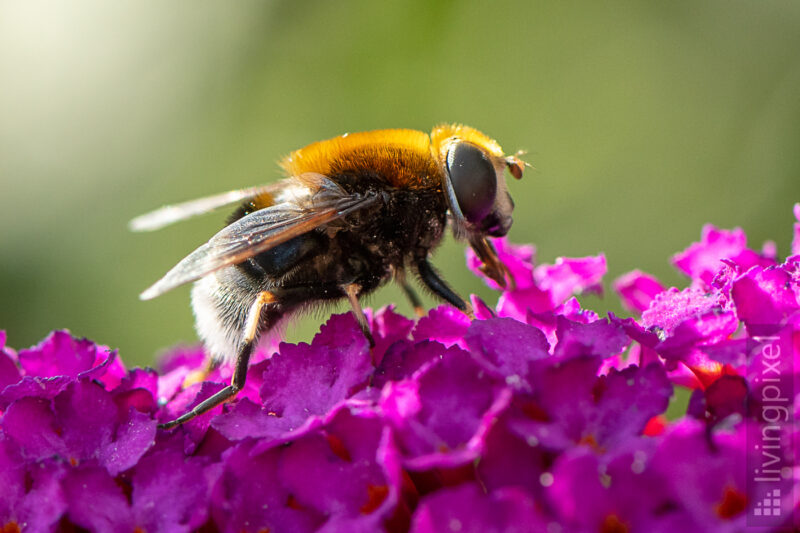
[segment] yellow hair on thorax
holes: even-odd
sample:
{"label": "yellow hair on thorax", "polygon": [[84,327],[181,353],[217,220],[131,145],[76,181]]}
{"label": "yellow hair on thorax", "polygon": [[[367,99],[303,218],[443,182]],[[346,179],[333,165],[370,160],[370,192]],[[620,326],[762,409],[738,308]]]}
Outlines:
{"label": "yellow hair on thorax", "polygon": [[293,152],[283,159],[280,164],[288,176],[294,176],[310,172],[332,177],[343,174],[370,175],[386,180],[392,186],[412,189],[437,187],[440,183],[442,169],[436,159],[432,157],[430,137],[424,132],[408,129],[386,129],[342,135],[328,140],[316,142]]}

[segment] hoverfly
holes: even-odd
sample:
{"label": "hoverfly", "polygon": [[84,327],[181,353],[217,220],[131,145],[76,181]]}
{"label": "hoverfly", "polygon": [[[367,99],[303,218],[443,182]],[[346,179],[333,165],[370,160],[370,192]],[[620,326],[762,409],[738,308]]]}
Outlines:
{"label": "hoverfly", "polygon": [[506,235],[512,223],[513,202],[507,191],[504,170],[520,180],[525,164],[518,155],[506,156],[497,142],[475,129],[461,125],[440,125],[428,133],[406,129],[389,129],[350,134],[315,143],[293,152],[280,162],[287,177],[274,184],[240,190],[166,207],[132,220],[132,230],[152,230],[232,203],[241,203],[224,228],[174,267],[140,296],[149,300],[185,283],[194,282],[192,301],[198,333],[214,360],[236,360],[231,384],[177,419],[160,427],[172,428],[234,397],[244,385],[249,358],[260,337],[287,315],[320,302],[347,299],[370,345],[375,345],[358,299],[392,279],[397,281],[419,315],[423,305],[405,277],[409,271],[435,295],[471,315],[471,307],[447,285],[429,262],[429,255],[441,241],[449,218],[455,237],[468,242],[483,263],[483,272],[503,287],[511,280],[488,238]]}

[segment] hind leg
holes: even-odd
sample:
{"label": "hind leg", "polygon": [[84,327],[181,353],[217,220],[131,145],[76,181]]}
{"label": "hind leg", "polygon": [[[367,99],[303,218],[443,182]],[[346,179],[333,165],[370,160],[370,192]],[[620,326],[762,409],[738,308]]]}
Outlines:
{"label": "hind leg", "polygon": [[258,296],[250,308],[243,337],[237,355],[231,384],[197,405],[193,409],[174,420],[157,426],[161,429],[170,429],[186,422],[233,398],[244,386],[250,358],[255,347],[261,330],[276,323],[283,314],[282,310],[275,297],[271,292],[263,291]]}

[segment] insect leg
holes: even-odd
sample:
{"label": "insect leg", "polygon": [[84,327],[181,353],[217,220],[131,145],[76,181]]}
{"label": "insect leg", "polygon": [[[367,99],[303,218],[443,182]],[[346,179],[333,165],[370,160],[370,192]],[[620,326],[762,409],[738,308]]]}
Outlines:
{"label": "insect leg", "polygon": [[248,313],[244,336],[237,354],[236,363],[231,384],[205,400],[183,415],[172,421],[157,426],[161,429],[170,429],[188,421],[233,398],[244,386],[250,357],[257,343],[258,335],[262,325],[262,313],[266,305],[275,302],[275,296],[266,290],[258,294]]}
{"label": "insect leg", "polygon": [[472,318],[473,314],[471,305],[467,303],[451,289],[446,283],[435,271],[424,256],[417,261],[417,269],[421,280],[431,291]]}
{"label": "insect leg", "polygon": [[342,286],[342,289],[345,293],[351,306],[353,313],[370,345],[371,348],[375,346],[375,342],[370,330],[369,325],[358,300],[358,294],[361,288],[358,284],[352,283]]}
{"label": "insect leg", "polygon": [[420,317],[425,316],[425,310],[419,297],[414,289],[408,281],[405,275],[405,270],[399,268],[395,270],[395,278],[403,292],[410,302],[416,315]]}

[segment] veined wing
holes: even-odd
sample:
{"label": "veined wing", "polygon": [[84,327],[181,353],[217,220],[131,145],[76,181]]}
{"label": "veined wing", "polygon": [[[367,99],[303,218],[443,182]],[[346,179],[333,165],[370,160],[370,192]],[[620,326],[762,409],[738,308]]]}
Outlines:
{"label": "veined wing", "polygon": [[132,219],[129,224],[129,228],[133,231],[153,231],[183,220],[210,212],[221,207],[235,203],[266,193],[275,193],[285,186],[284,181],[272,184],[236,190],[172,205],[165,206]]}
{"label": "veined wing", "polygon": [[318,188],[307,196],[287,201],[250,213],[221,230],[208,241],[182,260],[161,279],[141,294],[140,298],[145,300],[154,298],[178,286],[201,278],[219,269],[236,264],[300,235],[341,218],[354,211],[376,203],[376,194],[349,194],[329,179],[321,177],[317,181]]}

